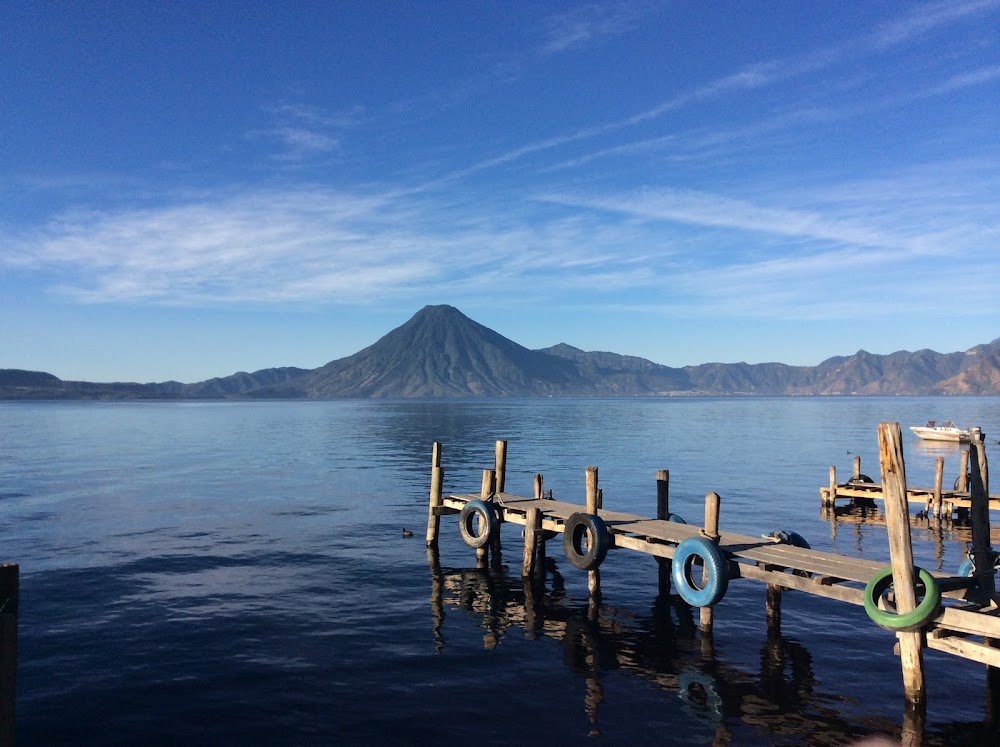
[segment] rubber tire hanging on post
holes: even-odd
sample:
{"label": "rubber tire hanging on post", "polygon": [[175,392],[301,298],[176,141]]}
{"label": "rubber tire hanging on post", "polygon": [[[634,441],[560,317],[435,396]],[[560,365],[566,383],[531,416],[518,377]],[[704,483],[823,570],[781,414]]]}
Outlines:
{"label": "rubber tire hanging on post", "polygon": [[870,618],[881,627],[896,632],[916,631],[937,614],[941,599],[940,590],[933,576],[927,571],[918,567],[914,567],[920,582],[924,586],[925,592],[923,600],[910,612],[901,614],[891,611],[882,610],[878,606],[878,602],[882,595],[893,584],[892,567],[889,566],[875,574],[865,587],[864,594],[864,607]]}
{"label": "rubber tire hanging on post", "polygon": [[[477,549],[486,546],[499,531],[499,523],[493,506],[481,500],[472,500],[465,504],[460,513],[459,520],[459,528],[462,539],[469,546]],[[475,530],[477,517],[480,532],[478,535]]]}
{"label": "rubber tire hanging on post", "polygon": [[[603,562],[610,545],[610,535],[603,520],[598,516],[581,512],[574,512],[567,520],[564,527],[563,538],[564,552],[569,562],[576,568],[587,571],[595,569]],[[584,538],[587,538],[586,550],[584,546]]]}
{"label": "rubber tire hanging on post", "polygon": [[[673,558],[672,569],[673,584],[679,594],[689,605],[697,607],[712,607],[723,598],[728,587],[729,576],[727,559],[715,543],[705,537],[690,537],[677,545]],[[703,588],[692,579],[693,562],[696,558],[700,558],[708,574]]]}

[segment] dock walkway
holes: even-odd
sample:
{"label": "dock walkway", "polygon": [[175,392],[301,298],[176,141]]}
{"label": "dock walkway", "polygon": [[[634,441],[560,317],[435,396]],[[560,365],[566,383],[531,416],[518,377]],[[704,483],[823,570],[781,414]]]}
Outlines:
{"label": "dock walkway", "polygon": [[[719,532],[718,547],[730,558],[729,579],[746,578],[775,584],[784,588],[800,590],[860,606],[864,606],[864,587],[874,575],[885,568],[885,563],[796,546],[766,538],[723,532]],[[603,520],[611,536],[611,548],[629,549],[664,559],[673,559],[678,545],[688,538],[704,536],[702,527],[668,520],[656,519],[599,508],[597,514]],[[563,533],[567,519],[582,509],[580,504],[501,493],[486,498],[493,505],[501,522],[527,526],[529,509],[536,508],[542,515],[541,529],[548,532]],[[933,572],[945,597],[964,600],[964,591],[976,584],[971,578]],[[470,501],[483,499],[481,494],[466,493],[443,496],[444,514],[458,513]],[[1000,623],[995,631],[1000,638]]]}
{"label": "dock walkway", "polygon": [[[478,566],[486,569],[488,554],[499,568],[501,550],[500,529],[506,523],[525,526],[522,576],[534,577],[542,566],[547,540],[561,535],[569,564],[587,572],[592,610],[600,603],[600,565],[608,551],[626,549],[650,555],[659,561],[659,593],[669,595],[672,583],[683,601],[700,608],[700,629],[703,636],[712,636],[713,606],[722,600],[730,580],[745,579],[766,583],[766,616],[769,632],[780,633],[781,591],[792,589],[863,607],[873,622],[896,633],[907,702],[922,709],[926,701],[921,649],[933,648],[1000,669],[1000,608],[995,583],[995,554],[990,544],[988,470],[983,440],[973,442],[966,481],[972,536],[972,576],[928,572],[913,565],[908,500],[919,493],[907,489],[899,423],[884,423],[879,426],[881,483],[858,489],[868,498],[877,494],[884,501],[891,565],[813,549],[793,532],[758,538],[719,530],[720,495],[706,494],[704,525],[685,524],[669,513],[669,471],[657,473],[656,519],[605,509],[596,466],[585,468],[586,498],[583,506],[546,497],[541,473],[535,476],[534,497],[518,496],[504,491],[508,442],[496,442],[495,469],[484,470],[480,493],[444,493],[440,443],[433,444],[426,546],[436,553],[441,516],[459,514],[459,528],[465,542],[476,549]],[[942,501],[940,461],[934,494],[940,521]],[[859,483],[860,463],[856,459],[854,484]],[[835,469],[831,467],[831,488],[836,488]]]}

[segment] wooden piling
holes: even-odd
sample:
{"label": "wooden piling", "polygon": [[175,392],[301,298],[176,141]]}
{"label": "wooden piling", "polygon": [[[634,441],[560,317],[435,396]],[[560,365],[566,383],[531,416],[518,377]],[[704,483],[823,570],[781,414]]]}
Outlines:
{"label": "wooden piling", "polygon": [[934,515],[939,524],[941,520],[943,507],[942,502],[943,476],[944,468],[944,457],[939,456],[936,461],[936,465],[933,500],[934,504]]}
{"label": "wooden piling", "polygon": [[960,492],[965,492],[969,490],[968,482],[969,464],[970,454],[969,450],[962,449],[960,456],[960,461],[959,474],[956,483],[956,490]]}
{"label": "wooden piling", "polygon": [[[539,576],[544,576],[544,572],[546,555],[546,531],[540,531],[536,540],[535,553],[535,568]],[[544,479],[542,474],[539,473],[534,476],[534,499],[541,500],[544,495]]]}
{"label": "wooden piling", "polygon": [[[656,487],[657,505],[656,518],[660,520],[667,520],[669,516],[669,470],[658,470],[656,480]],[[657,558],[658,568],[658,590],[661,595],[669,595],[671,588],[671,580],[672,562],[666,558]]]}
{"label": "wooden piling", "polygon": [[[720,496],[713,492],[706,495],[705,502],[705,515],[703,533],[710,540],[717,543],[719,539],[719,528]],[[700,630],[703,636],[711,637],[713,632],[713,609],[709,607],[700,607]],[[708,568],[703,568],[702,586],[707,583]]]}
{"label": "wooden piling", "polygon": [[988,492],[988,467],[985,446],[981,439],[975,438],[970,445],[969,456],[971,481],[969,486],[971,507],[970,516],[972,539],[972,557],[975,568],[981,605],[989,603],[996,591],[993,552],[990,541],[989,499]]}
{"label": "wooden piling", "polygon": [[440,524],[440,510],[443,500],[443,471],[441,467],[441,446],[440,442],[434,442],[432,448],[432,466],[426,541],[427,548],[437,547]]}
{"label": "wooden piling", "polygon": [[495,492],[500,493],[504,492],[508,442],[505,440],[497,440],[495,446]]}
{"label": "wooden piling", "polygon": [[831,465],[829,469],[829,485],[827,497],[824,505],[832,507],[835,506],[837,484],[836,469],[835,465]]}
{"label": "wooden piling", "polygon": [[[600,495],[598,487],[598,467],[588,465],[585,469],[586,489],[586,513],[597,515],[600,507]],[[588,591],[593,602],[600,597],[600,571],[596,568],[588,572]]]}
{"label": "wooden piling", "polygon": [[[480,498],[485,501],[490,499],[494,493],[495,489],[495,470],[483,470],[482,477]],[[488,549],[485,545],[484,547],[476,548],[477,566],[481,568],[485,567],[487,561]],[[500,539],[498,537],[494,540],[497,545]]]}
{"label": "wooden piling", "polygon": [[[879,437],[880,467],[888,534],[896,606],[898,614],[905,614],[915,609],[917,605],[906,486],[905,467],[899,423],[880,423],[878,433]],[[904,695],[908,702],[919,708],[926,707],[926,694],[922,655],[922,631],[897,632],[903,677]]]}
{"label": "wooden piling", "polygon": [[855,455],[853,459],[853,479],[858,480],[861,475],[861,459],[860,455]]}
{"label": "wooden piling", "polygon": [[536,572],[537,554],[537,548],[542,539],[542,512],[536,507],[530,507],[527,512],[524,533],[524,549],[522,565],[522,577],[527,578],[534,576]]}
{"label": "wooden piling", "polygon": [[0,745],[14,745],[15,732],[16,678],[18,639],[19,591],[19,567],[17,563],[0,563]]}
{"label": "wooden piling", "polygon": [[485,501],[490,499],[493,495],[495,491],[494,487],[496,474],[494,470],[483,470],[482,477],[480,498]]}
{"label": "wooden piling", "polygon": [[782,596],[781,587],[775,584],[768,583],[766,589],[766,616],[767,634],[769,638],[775,638],[780,636],[781,624],[781,600]]}

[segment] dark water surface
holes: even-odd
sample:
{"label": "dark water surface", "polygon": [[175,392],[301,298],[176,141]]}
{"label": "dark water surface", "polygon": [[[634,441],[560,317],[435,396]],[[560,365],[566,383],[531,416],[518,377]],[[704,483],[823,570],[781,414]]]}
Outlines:
{"label": "dark water surface", "polygon": [[[822,520],[818,495],[832,463],[847,477],[855,454],[877,480],[877,423],[896,420],[903,426],[908,483],[932,485],[936,456],[944,455],[947,485],[957,475],[959,447],[917,443],[906,428],[933,418],[983,427],[994,472],[999,474],[1000,398],[779,398],[765,399],[386,401],[228,403],[0,403],[0,557],[22,566],[17,731],[20,744],[637,743],[718,744],[843,744],[875,731],[899,736],[903,715],[901,675],[892,635],[871,623],[862,609],[796,593],[785,594],[782,639],[767,641],[763,585],[736,581],[718,607],[713,645],[699,640],[690,611],[657,596],[655,561],[630,551],[611,552],[602,570],[603,604],[596,622],[587,618],[586,574],[569,565],[553,542],[544,589],[520,581],[520,527],[506,526],[505,572],[476,572],[474,552],[461,543],[454,517],[443,517],[439,567],[430,562],[423,543],[432,441],[442,441],[446,492],[478,492],[482,469],[492,467],[495,439],[509,440],[507,491],[528,494],[537,471],[559,499],[583,503],[585,465],[598,465],[605,508],[654,515],[656,470],[670,469],[671,509],[700,524],[705,492],[722,495],[721,528],[753,535],[791,528],[822,550],[888,560],[885,526]],[[929,708],[924,744],[991,743],[993,733],[982,666],[927,650]],[[957,569],[968,534],[947,526],[941,535],[918,521],[913,532],[916,563],[932,569]]]}

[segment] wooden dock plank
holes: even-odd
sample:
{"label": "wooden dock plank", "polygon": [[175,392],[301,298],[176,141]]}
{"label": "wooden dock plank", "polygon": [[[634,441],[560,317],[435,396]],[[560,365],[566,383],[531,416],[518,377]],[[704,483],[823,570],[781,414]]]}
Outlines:
{"label": "wooden dock plank", "polygon": [[1000,668],[1000,649],[958,637],[952,636],[938,637],[934,635],[927,635],[926,644],[928,648],[942,651],[991,666]]}

